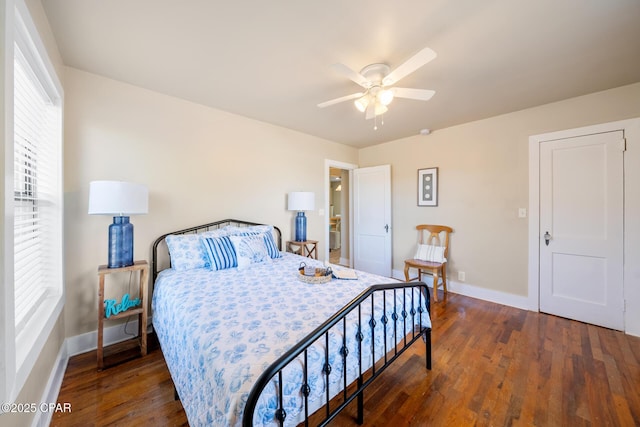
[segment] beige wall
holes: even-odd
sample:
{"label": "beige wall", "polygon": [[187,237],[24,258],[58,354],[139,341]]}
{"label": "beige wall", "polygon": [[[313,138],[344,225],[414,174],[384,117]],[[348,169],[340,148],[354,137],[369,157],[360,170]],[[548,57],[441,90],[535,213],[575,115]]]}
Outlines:
{"label": "beige wall", "polygon": [[[136,259],[149,259],[152,241],[162,233],[219,219],[236,218],[273,224],[282,229],[284,241],[291,238],[294,213],[286,210],[286,194],[291,191],[313,191],[316,195],[316,206],[323,206],[325,159],[354,163],[357,158],[357,149],[156,93],[67,67],[65,79],[66,106],[65,113],[65,245],[67,306],[65,310],[66,335],[70,337],[95,330],[97,326],[97,266],[107,262],[107,230],[113,218],[104,216],[88,216],[87,211],[89,181],[102,179],[131,181],[147,185],[149,189],[149,214],[130,218],[135,227],[134,250]],[[315,213],[308,213],[308,236],[322,236],[324,220]]]}
{"label": "beige wall", "polygon": [[[458,270],[466,272],[466,284],[490,290],[526,297],[528,292],[527,275],[528,253],[528,220],[517,217],[519,207],[528,207],[528,136],[542,133],[631,118],[640,117],[640,83],[436,131],[427,136],[416,136],[359,150],[359,163],[361,167],[391,163],[392,169],[393,224],[393,266],[395,270],[403,270],[403,259],[410,257],[415,249],[415,225],[421,223],[436,223],[450,225],[455,229],[451,242],[449,277],[456,282]],[[439,207],[417,207],[417,169],[428,167],[439,167]],[[626,194],[638,192],[638,182],[626,174]],[[638,146],[629,146],[625,157],[637,156]],[[627,216],[626,221],[638,221],[640,211],[634,216]],[[635,246],[640,249],[640,236],[635,236]]]}

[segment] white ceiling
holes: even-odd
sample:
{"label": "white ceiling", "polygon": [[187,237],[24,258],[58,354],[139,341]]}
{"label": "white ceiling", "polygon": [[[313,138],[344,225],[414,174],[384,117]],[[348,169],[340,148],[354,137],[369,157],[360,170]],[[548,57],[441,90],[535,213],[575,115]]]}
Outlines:
{"label": "white ceiling", "polygon": [[[267,1],[161,0],[42,0],[65,64],[83,70],[237,114],[357,147],[363,147],[417,134],[422,128],[437,129],[640,81],[640,0],[273,0]],[[394,99],[377,130],[349,101],[320,110],[317,103],[360,91],[360,87],[331,69],[333,63],[342,63],[357,71],[370,63],[385,62],[393,69],[427,45],[439,54],[436,59],[402,80],[398,86],[436,90],[435,96],[428,102]]]}

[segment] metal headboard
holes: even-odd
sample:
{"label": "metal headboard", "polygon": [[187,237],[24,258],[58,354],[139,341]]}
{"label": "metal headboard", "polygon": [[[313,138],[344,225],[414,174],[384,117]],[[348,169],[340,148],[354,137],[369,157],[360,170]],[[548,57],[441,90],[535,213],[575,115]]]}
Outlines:
{"label": "metal headboard", "polygon": [[[170,260],[167,246],[164,238],[169,235],[192,234],[196,234],[225,227],[229,225],[244,227],[264,224],[257,223],[234,219],[226,219],[171,232],[162,235],[154,241],[152,249],[152,262],[151,266],[152,274],[152,283],[154,283],[160,271],[170,267]],[[274,234],[279,250],[282,250],[282,237],[280,228],[273,226]]]}

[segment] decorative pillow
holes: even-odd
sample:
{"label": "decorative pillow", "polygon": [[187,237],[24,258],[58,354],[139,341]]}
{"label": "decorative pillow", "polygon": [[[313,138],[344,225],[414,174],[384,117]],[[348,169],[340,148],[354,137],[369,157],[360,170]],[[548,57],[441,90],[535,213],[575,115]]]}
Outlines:
{"label": "decorative pillow", "polygon": [[415,259],[432,262],[442,263],[446,262],[446,258],[444,256],[444,247],[438,246],[418,244],[417,250],[414,256],[414,260]]}
{"label": "decorative pillow", "polygon": [[211,269],[214,270],[219,270],[236,267],[238,266],[236,254],[233,244],[228,236],[224,236],[220,237],[202,237],[201,242],[205,249]]}
{"label": "decorative pillow", "polygon": [[270,231],[273,229],[273,226],[269,225],[240,226],[230,225],[224,228],[228,230],[230,234],[236,234],[248,232],[251,233],[260,233]]}
{"label": "decorative pillow", "polygon": [[279,250],[274,238],[272,232],[267,232],[263,233],[263,237],[268,253],[271,258],[278,258],[283,257]]}
{"label": "decorative pillow", "polygon": [[171,267],[177,270],[186,270],[204,268],[209,268],[209,260],[200,241],[201,237],[196,234],[188,234],[184,235],[170,235],[165,238],[168,248],[171,260]]}
{"label": "decorative pillow", "polygon": [[222,229],[220,230],[213,230],[197,234],[169,235],[165,238],[168,247],[172,268],[179,270],[186,270],[204,268],[210,268],[210,263],[204,247],[201,242],[201,237],[211,237],[228,235],[228,231]]}
{"label": "decorative pillow", "polygon": [[224,228],[230,233],[230,235],[246,236],[253,235],[263,235],[264,240],[268,253],[271,258],[278,258],[282,257],[274,238],[273,233],[273,226],[269,225],[259,225],[257,226],[242,227],[230,226]]}
{"label": "decorative pillow", "polygon": [[238,268],[239,270],[244,269],[255,263],[259,263],[269,261],[270,257],[265,244],[263,235],[253,234],[246,236],[239,236],[235,235],[229,236],[235,250]]}

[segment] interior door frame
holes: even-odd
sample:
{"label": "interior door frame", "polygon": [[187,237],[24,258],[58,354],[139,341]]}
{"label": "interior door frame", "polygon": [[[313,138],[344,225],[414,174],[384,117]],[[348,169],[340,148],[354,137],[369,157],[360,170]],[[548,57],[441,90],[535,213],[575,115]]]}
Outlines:
{"label": "interior door frame", "polygon": [[[330,168],[336,168],[348,171],[349,179],[348,203],[349,207],[348,224],[347,223],[349,234],[348,238],[349,242],[349,267],[353,267],[353,205],[353,170],[358,168],[358,165],[329,159],[325,159],[324,188],[324,210],[325,214],[324,227],[324,240],[323,249],[325,263],[329,263],[330,256],[329,251],[330,233],[329,235],[330,227]],[[341,221],[346,220],[343,217]]]}
{"label": "interior door frame", "polygon": [[[632,128],[637,128],[640,123],[640,119],[632,119],[553,132],[530,136],[529,141],[529,208],[528,237],[528,310],[539,312],[540,306],[540,285],[539,281],[540,251],[540,165],[540,147],[543,142],[593,134],[622,130],[625,137],[628,137],[628,131]],[[623,282],[623,295],[626,299],[627,288]],[[623,220],[626,225],[626,212],[623,211]],[[623,277],[626,276],[626,266],[623,266]],[[623,251],[624,258],[627,248],[625,243]],[[627,194],[625,189],[624,195],[625,199]],[[626,181],[626,171],[624,180]],[[625,328],[627,323],[625,318]]]}

